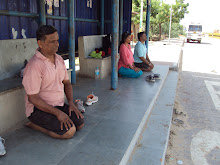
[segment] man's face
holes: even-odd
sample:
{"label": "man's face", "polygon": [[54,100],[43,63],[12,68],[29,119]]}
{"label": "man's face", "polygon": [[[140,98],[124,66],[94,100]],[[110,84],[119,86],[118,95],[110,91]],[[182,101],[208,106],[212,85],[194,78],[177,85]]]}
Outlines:
{"label": "man's face", "polygon": [[144,34],[140,37],[141,41],[146,41],[147,39],[146,34]]}
{"label": "man's face", "polygon": [[39,40],[38,43],[39,46],[42,51],[43,52],[47,54],[55,54],[58,50],[59,44],[58,39],[59,41],[59,37],[57,32],[55,32],[52,34],[44,36],[47,38],[44,40]]}

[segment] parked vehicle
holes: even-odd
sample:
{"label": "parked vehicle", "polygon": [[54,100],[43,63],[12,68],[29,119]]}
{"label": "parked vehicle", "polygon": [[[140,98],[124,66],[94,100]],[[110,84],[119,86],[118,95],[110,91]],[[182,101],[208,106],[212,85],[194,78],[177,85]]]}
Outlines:
{"label": "parked vehicle", "polygon": [[187,42],[194,41],[198,41],[198,43],[201,43],[202,37],[202,25],[200,24],[190,24],[188,28],[187,35]]}

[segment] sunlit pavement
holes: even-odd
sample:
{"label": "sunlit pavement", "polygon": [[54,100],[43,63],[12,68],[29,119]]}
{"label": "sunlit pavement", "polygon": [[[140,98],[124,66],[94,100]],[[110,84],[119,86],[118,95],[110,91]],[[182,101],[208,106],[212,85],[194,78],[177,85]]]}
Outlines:
{"label": "sunlit pavement", "polygon": [[180,72],[180,79],[177,92],[179,107],[186,115],[185,120],[186,120],[179,132],[175,132],[173,144],[170,159],[168,165],[172,165],[176,163],[177,159],[183,161],[183,164],[192,165],[216,165],[220,164],[220,124],[220,101],[219,96],[220,92],[220,62],[219,51],[220,40],[207,37],[203,39],[201,43],[193,42],[184,44],[182,66],[182,72]]}
{"label": "sunlit pavement", "polygon": [[189,43],[185,43],[184,50],[184,55],[183,71],[187,71],[203,73],[218,74],[220,74],[220,66],[219,62],[220,58],[220,40],[212,38],[204,37],[201,43],[193,42]]}

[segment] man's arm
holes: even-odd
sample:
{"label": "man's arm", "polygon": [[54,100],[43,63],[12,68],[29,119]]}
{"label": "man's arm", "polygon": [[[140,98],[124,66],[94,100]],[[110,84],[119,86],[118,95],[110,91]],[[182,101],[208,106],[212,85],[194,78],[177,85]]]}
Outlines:
{"label": "man's arm", "polygon": [[146,60],[151,64],[149,65],[153,70],[154,66],[154,65],[150,60],[147,53],[146,54]]}
{"label": "man's arm", "polygon": [[69,127],[70,129],[72,124],[73,125],[74,125],[72,121],[65,113],[54,107],[48,104],[43,100],[40,98],[38,94],[33,94],[35,95],[28,95],[28,99],[30,103],[31,103],[36,107],[42,111],[55,115],[60,122],[61,124],[61,130],[63,130],[63,124],[65,127],[67,131]]}
{"label": "man's arm", "polygon": [[43,100],[40,98],[38,94],[33,94],[35,95],[28,95],[28,101],[34,105],[36,107],[42,111],[52,114],[56,116],[58,115],[59,111],[60,110],[48,104]]}
{"label": "man's arm", "polygon": [[67,98],[67,100],[69,104],[69,105],[73,104],[73,95],[72,86],[69,80],[63,80],[63,82],[62,82],[64,85],[64,91]]}
{"label": "man's arm", "polygon": [[71,116],[71,113],[72,111],[75,112],[75,113],[78,119],[80,116],[80,118],[84,118],[84,117],[74,104],[73,101],[73,93],[72,86],[69,80],[63,80],[64,87],[64,91],[67,98],[67,100],[69,104],[69,116]]}
{"label": "man's arm", "polygon": [[150,59],[149,58],[147,52],[146,55],[146,60],[150,62],[151,63]]}

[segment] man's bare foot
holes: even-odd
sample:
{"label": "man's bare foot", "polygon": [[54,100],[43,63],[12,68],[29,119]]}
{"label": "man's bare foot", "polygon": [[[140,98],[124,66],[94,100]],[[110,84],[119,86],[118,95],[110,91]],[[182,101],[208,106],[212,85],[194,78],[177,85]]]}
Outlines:
{"label": "man's bare foot", "polygon": [[46,130],[46,129],[39,126],[31,122],[27,122],[26,124],[25,122],[25,126],[38,131],[48,134],[48,130]]}
{"label": "man's bare foot", "polygon": [[28,122],[24,124],[25,126],[30,128],[32,123],[30,122]]}

